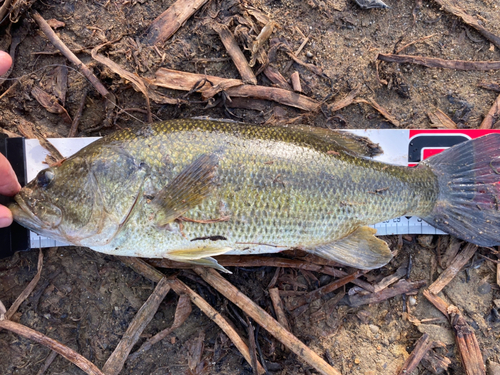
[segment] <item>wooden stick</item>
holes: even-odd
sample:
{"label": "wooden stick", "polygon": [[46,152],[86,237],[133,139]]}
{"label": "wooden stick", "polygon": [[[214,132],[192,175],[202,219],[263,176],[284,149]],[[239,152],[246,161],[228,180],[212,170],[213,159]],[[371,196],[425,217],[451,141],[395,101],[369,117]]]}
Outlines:
{"label": "wooden stick", "polygon": [[448,313],[450,316],[450,321],[455,331],[456,339],[463,365],[466,371],[467,375],[485,375],[486,371],[482,355],[476,336],[463,317],[456,306],[450,305],[448,308]]}
{"label": "wooden stick", "polygon": [[178,0],[152,22],[142,42],[150,45],[163,43],[167,40],[195,13],[208,1],[206,0]]}
{"label": "wooden stick", "polygon": [[58,353],[54,351],[51,351],[51,352],[44,362],[44,364],[40,369],[37,374],[38,375],[43,375],[50,366],[55,359],[57,357]]}
{"label": "wooden stick", "polygon": [[[190,297],[191,301],[197,306],[224,331],[240,352],[248,363],[251,364],[251,356],[248,348],[241,338],[231,325],[226,321],[224,317],[211,306],[199,295],[178,279],[174,279],[172,280],[168,280],[169,286],[178,294],[185,294]],[[133,270],[154,282],[157,282],[165,276],[159,271],[148,264],[143,260],[139,258],[125,257],[116,257],[125,264],[132,268]],[[265,371],[261,366],[259,369],[259,374],[263,374]]]}
{"label": "wooden stick", "polygon": [[[241,85],[229,88],[225,91],[229,96],[240,97],[248,97],[269,100],[304,110],[315,112],[319,110],[320,103],[315,100],[299,94],[278,88],[255,85],[245,85],[242,80]],[[155,85],[175,90],[190,91],[199,84],[204,82],[205,83],[195,90],[201,93],[204,99],[209,99],[204,94],[214,85],[218,85],[228,80],[228,79],[218,77],[179,71],[164,68],[160,68],[156,73],[156,78],[153,82]]]}
{"label": "wooden stick", "polygon": [[105,363],[103,370],[107,375],[117,375],[121,371],[128,356],[132,348],[136,344],[145,328],[153,318],[157,311],[160,304],[170,289],[170,285],[164,277],[158,283],[154,291],[139,310],[130,324],[117,347]]}
{"label": "wooden stick", "polygon": [[34,289],[38,283],[40,279],[43,266],[43,253],[40,248],[39,255],[37,265],[37,272],[33,279],[30,282],[22,292],[16,299],[7,312],[6,311],[5,318],[10,320],[16,312],[19,307],[22,303],[31,293]]}
{"label": "wooden stick", "polygon": [[365,103],[370,105],[376,110],[390,122],[394,125],[398,127],[400,126],[400,122],[384,108],[380,105],[372,98],[368,98],[368,100],[362,99],[356,99],[352,102],[357,103]]}
{"label": "wooden stick", "polygon": [[[231,255],[228,256],[222,255],[214,257],[220,265],[227,267],[231,266],[242,267],[260,267],[264,266],[302,269],[325,274],[339,278],[349,276],[346,272],[335,268],[316,264],[301,260],[276,257],[255,256],[247,255],[243,256]],[[164,268],[187,269],[192,269],[196,266],[185,263],[172,261],[167,259],[147,259],[147,262],[155,267]],[[362,280],[355,279],[350,282],[370,292],[376,291],[372,285]]]}
{"label": "wooden stick", "polygon": [[422,280],[423,281],[410,282],[404,279],[402,279],[391,288],[387,288],[381,291],[376,293],[372,293],[365,295],[357,295],[349,296],[349,306],[354,307],[358,307],[362,305],[367,304],[378,303],[398,295],[419,291],[418,290],[422,287],[426,285],[426,282]]}
{"label": "wooden stick", "polygon": [[432,123],[432,127],[442,128],[447,129],[457,129],[457,124],[451,119],[443,112],[439,109],[438,109],[433,112],[428,112],[427,114]]}
{"label": "wooden stick", "polygon": [[78,126],[85,106],[85,102],[87,97],[88,92],[89,91],[85,88],[82,93],[82,96],[79,107],[75,116],[74,116],[72,124],[69,132],[68,137],[75,137],[77,134],[78,130]]}
{"label": "wooden stick", "polygon": [[290,327],[284,311],[283,302],[280,295],[279,290],[278,288],[270,288],[269,291],[270,295],[273,305],[278,321],[286,330],[290,331]]}
{"label": "wooden stick", "polygon": [[291,76],[292,86],[294,91],[299,93],[302,92],[302,88],[300,80],[299,72],[298,71],[294,71]]}
{"label": "wooden stick", "polygon": [[482,129],[491,129],[493,125],[498,119],[500,116],[500,94],[496,99],[493,105],[490,109],[489,111],[482,122],[479,128]]}
{"label": "wooden stick", "polygon": [[387,54],[379,54],[377,59],[387,62],[402,63],[411,63],[424,66],[431,68],[443,68],[470,71],[484,71],[500,69],[500,61],[475,61],[453,60],[445,60],[437,58],[418,56]]}
{"label": "wooden stick", "polygon": [[18,323],[8,320],[0,320],[0,328],[8,330],[15,333],[48,347],[62,356],[90,375],[106,375],[98,369],[94,364],[73,350],[57,341],[46,336],[39,332]]}
{"label": "wooden stick", "polygon": [[464,10],[460,8],[450,0],[434,0],[434,2],[438,4],[444,8],[447,12],[452,14],[462,19],[463,22],[477,30],[477,31],[494,44],[500,49],[500,37],[499,37],[492,33],[480,24],[478,20],[471,16],[467,14]]}
{"label": "wooden stick", "polygon": [[307,363],[314,367],[319,372],[326,375],[340,375],[340,373],[332,367],[325,361],[288,331],[262,309],[214,270],[212,269],[198,267],[194,269],[203,279],[241,309],[261,326]]}
{"label": "wooden stick", "polygon": [[233,61],[242,78],[243,83],[248,84],[257,85],[257,80],[244,55],[237,43],[234,37],[229,28],[224,25],[214,22],[211,26],[218,34],[226,49],[226,50]]}
{"label": "wooden stick", "polygon": [[328,109],[333,112],[337,111],[353,103],[354,100],[361,90],[361,86],[359,86],[353,90],[344,98],[333,103],[328,106]]}
{"label": "wooden stick", "polygon": [[429,335],[426,333],[418,339],[412,352],[406,360],[399,371],[398,375],[410,374],[419,364],[422,359],[425,355],[432,347],[432,343],[429,338]]}
{"label": "wooden stick", "polygon": [[491,82],[483,81],[479,83],[478,82],[478,86],[484,88],[488,90],[491,90],[496,92],[500,92],[500,84],[496,82]]}
{"label": "wooden stick", "polygon": [[102,96],[107,98],[115,103],[114,97],[102,84],[95,75],[91,72],[89,68],[78,59],[74,53],[70,51],[68,47],[62,42],[49,25],[37,11],[33,11],[32,15],[33,19],[37,22],[40,28],[52,44],[71,62],[78,67],[80,71],[93,85],[96,89]]}
{"label": "wooden stick", "polygon": [[439,34],[432,34],[427,36],[426,36],[413,41],[403,46],[396,51],[394,52],[397,54],[398,54],[408,47],[419,42],[421,42]]}
{"label": "wooden stick", "polygon": [[312,302],[322,297],[322,296],[334,291],[368,272],[369,271],[365,271],[359,270],[351,274],[346,276],[329,284],[315,290],[309,293],[294,300],[291,309],[292,310],[304,305]]}
{"label": "wooden stick", "polygon": [[290,86],[286,80],[282,75],[275,67],[268,65],[266,67],[263,72],[268,79],[275,85],[283,89],[291,91],[292,87]]}
{"label": "wooden stick", "polygon": [[461,252],[457,254],[457,255],[450,264],[438,278],[434,283],[430,285],[429,290],[432,293],[436,295],[458,274],[462,268],[473,256],[477,250],[478,246],[470,243],[468,243]]}

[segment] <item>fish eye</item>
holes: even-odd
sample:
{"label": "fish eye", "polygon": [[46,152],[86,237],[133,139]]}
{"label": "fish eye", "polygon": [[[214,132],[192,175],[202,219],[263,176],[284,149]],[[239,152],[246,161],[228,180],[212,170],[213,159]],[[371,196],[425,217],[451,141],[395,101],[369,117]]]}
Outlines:
{"label": "fish eye", "polygon": [[42,188],[46,188],[54,178],[54,172],[49,169],[47,169],[40,172],[37,177],[37,183],[38,187]]}

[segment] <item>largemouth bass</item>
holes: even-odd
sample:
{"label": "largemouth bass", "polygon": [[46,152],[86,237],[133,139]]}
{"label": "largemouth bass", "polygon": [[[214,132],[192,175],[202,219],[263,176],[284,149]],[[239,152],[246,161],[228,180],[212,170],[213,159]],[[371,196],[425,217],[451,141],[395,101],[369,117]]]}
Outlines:
{"label": "largemouth bass", "polygon": [[212,257],[221,254],[273,253],[292,248],[298,248],[353,267],[371,269],[385,265],[393,257],[385,241],[374,237],[375,230],[366,225],[405,215],[418,216],[438,228],[467,241],[484,246],[500,245],[498,193],[500,177],[500,134],[493,134],[460,144],[426,160],[413,169],[372,161],[365,157],[377,151],[364,140],[323,129],[307,127],[268,127],[202,120],[175,120],[145,126],[135,130],[123,130],[104,137],[81,150],[58,166],[45,169],[15,196],[15,203],[10,206],[16,221],[37,233],[62,241],[114,255],[163,258],[221,268]]}

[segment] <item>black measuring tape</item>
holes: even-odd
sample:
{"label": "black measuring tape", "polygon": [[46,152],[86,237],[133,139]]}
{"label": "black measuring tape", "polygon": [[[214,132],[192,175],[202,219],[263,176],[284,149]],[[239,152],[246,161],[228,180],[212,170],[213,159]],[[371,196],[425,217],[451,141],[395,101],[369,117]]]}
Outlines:
{"label": "black measuring tape", "polygon": [[[12,225],[6,228],[0,228],[0,258],[8,257],[19,251],[30,250],[30,235],[29,230],[14,222]],[[0,151],[10,162],[22,187],[26,184],[26,176],[25,147],[24,138],[9,138],[3,134],[0,134]],[[13,201],[11,197],[7,197],[0,195],[0,204],[5,205]]]}

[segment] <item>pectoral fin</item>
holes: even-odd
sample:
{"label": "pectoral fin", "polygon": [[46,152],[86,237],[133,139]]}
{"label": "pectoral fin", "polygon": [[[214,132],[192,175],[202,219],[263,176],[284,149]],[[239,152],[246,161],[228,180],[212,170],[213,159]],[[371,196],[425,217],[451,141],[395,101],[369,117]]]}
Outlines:
{"label": "pectoral fin", "polygon": [[226,273],[231,273],[217,262],[212,256],[221,255],[231,250],[233,248],[221,246],[201,245],[198,247],[192,248],[179,250],[169,251],[168,258],[176,261],[193,264],[210,267],[214,268]]}
{"label": "pectoral fin", "polygon": [[372,228],[364,226],[357,229],[346,237],[330,243],[324,244],[308,250],[322,257],[350,266],[361,269],[373,269],[381,267],[386,264],[392,259],[392,255],[386,242],[375,237],[376,230]]}
{"label": "pectoral fin", "polygon": [[203,154],[185,168],[166,186],[156,195],[151,204],[157,206],[156,222],[159,226],[163,226],[173,221],[184,214],[184,213],[200,204],[206,198],[210,195],[215,185],[214,181],[216,177],[216,173],[219,160],[218,156],[214,154],[207,155]]}

